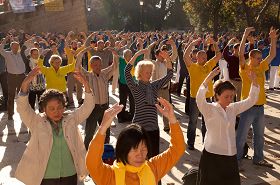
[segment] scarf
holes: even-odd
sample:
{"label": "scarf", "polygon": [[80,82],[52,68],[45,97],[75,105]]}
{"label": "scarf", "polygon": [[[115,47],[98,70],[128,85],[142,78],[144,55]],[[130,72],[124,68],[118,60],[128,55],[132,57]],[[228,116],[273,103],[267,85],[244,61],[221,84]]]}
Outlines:
{"label": "scarf", "polygon": [[117,164],[116,160],[113,165],[116,181],[116,185],[126,185],[125,180],[125,173],[126,171],[134,173],[138,173],[137,174],[140,180],[140,185],[156,185],[156,183],[154,175],[151,169],[148,165],[147,161],[139,167],[135,167],[128,164],[124,165],[122,162],[118,162]]}

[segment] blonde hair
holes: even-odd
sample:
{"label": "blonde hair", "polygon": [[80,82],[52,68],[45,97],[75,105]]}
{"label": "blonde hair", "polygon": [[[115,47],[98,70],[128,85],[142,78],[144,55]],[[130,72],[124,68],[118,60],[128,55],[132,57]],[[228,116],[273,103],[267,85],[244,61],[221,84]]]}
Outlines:
{"label": "blonde hair", "polygon": [[52,62],[58,59],[62,62],[62,58],[58,55],[55,54],[51,56],[49,60],[49,64],[52,65]]}
{"label": "blonde hair", "polygon": [[153,62],[152,62],[148,60],[143,60],[139,62],[138,62],[135,68],[135,76],[137,80],[139,80],[139,76],[142,72],[143,67],[149,67],[153,69],[151,70],[154,70],[154,66]]}

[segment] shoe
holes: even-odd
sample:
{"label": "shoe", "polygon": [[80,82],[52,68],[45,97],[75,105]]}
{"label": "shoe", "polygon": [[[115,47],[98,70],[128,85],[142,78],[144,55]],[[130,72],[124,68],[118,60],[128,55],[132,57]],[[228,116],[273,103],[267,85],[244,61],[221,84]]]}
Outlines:
{"label": "shoe", "polygon": [[13,115],[8,115],[8,120],[13,120]]}
{"label": "shoe", "polygon": [[273,89],[280,90],[280,88],[278,87],[276,87]]}
{"label": "shoe", "polygon": [[170,128],[168,127],[164,127],[164,129],[163,130],[168,133],[170,130]]}
{"label": "shoe", "polygon": [[262,166],[266,167],[273,168],[273,164],[266,162],[268,161],[262,160],[258,162],[253,162],[254,165]]}
{"label": "shoe", "polygon": [[190,150],[195,150],[195,147],[193,145],[189,145],[188,148]]}
{"label": "shoe", "polygon": [[82,100],[78,101],[79,106],[80,106],[84,103],[84,99],[80,99]]}
{"label": "shoe", "polygon": [[75,106],[72,102],[71,104],[67,104],[67,108],[75,108]]}
{"label": "shoe", "polygon": [[124,123],[129,122],[127,120],[120,118],[118,118],[118,123]]}
{"label": "shoe", "polygon": [[270,88],[267,90],[274,91],[274,88]]}

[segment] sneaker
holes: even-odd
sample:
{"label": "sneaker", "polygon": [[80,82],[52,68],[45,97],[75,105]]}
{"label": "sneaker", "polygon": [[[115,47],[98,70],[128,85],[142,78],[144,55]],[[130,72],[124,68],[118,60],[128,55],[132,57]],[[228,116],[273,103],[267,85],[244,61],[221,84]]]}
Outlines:
{"label": "sneaker", "polygon": [[127,123],[128,121],[124,119],[120,118],[118,118],[118,123]]}
{"label": "sneaker", "polygon": [[8,120],[13,120],[13,115],[8,115]]}
{"label": "sneaker", "polygon": [[273,164],[266,162],[268,161],[262,160],[258,162],[253,162],[254,165],[262,166],[266,167],[273,168]]}
{"label": "sneaker", "polygon": [[82,100],[78,101],[79,107],[84,103],[84,99],[80,99]]}
{"label": "sneaker", "polygon": [[191,150],[195,150],[195,149],[194,145],[188,145],[188,149]]}
{"label": "sneaker", "polygon": [[72,104],[67,104],[67,108],[75,108],[75,105],[71,103]]}
{"label": "sneaker", "polygon": [[168,127],[164,127],[164,129],[163,130],[168,133],[170,130],[170,128]]}

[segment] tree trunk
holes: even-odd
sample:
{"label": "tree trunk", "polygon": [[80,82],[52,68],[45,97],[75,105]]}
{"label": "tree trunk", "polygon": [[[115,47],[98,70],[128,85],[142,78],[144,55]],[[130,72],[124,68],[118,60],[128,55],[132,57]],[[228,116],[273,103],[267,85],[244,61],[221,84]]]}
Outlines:
{"label": "tree trunk", "polygon": [[216,37],[218,33],[219,19],[219,11],[222,5],[223,0],[219,0],[219,3],[218,1],[216,5],[215,3],[215,6],[213,10],[213,27],[214,37]]}
{"label": "tree trunk", "polygon": [[250,18],[250,9],[246,4],[246,0],[242,0],[242,5],[246,15],[246,18],[247,26],[252,26],[253,24],[253,22]]}
{"label": "tree trunk", "polygon": [[255,23],[258,23],[261,18],[265,12],[268,8],[271,3],[271,0],[267,0],[265,4],[261,10],[258,14],[257,19],[256,17]]}

